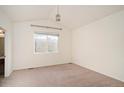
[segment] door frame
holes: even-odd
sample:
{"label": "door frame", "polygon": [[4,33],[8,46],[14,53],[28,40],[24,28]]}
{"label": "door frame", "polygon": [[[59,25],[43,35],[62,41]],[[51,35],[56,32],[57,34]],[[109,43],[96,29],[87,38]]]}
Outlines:
{"label": "door frame", "polygon": [[4,76],[5,78],[6,68],[6,30],[2,27],[0,25],[0,30],[3,30],[4,36],[4,58],[5,56],[4,61]]}

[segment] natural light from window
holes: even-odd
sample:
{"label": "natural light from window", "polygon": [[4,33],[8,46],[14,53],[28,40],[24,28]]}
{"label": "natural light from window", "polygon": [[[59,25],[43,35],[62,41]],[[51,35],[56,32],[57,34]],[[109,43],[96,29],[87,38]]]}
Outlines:
{"label": "natural light from window", "polygon": [[48,34],[44,33],[46,34],[42,33],[36,33],[34,34],[35,48],[35,53],[49,53],[58,52],[58,39],[59,35],[57,34]]}

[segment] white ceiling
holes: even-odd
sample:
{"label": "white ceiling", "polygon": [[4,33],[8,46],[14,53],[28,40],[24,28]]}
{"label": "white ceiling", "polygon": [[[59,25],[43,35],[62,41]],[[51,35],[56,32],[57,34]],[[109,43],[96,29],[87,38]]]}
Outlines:
{"label": "white ceiling", "polygon": [[54,8],[54,6],[46,5],[39,5],[41,6],[37,5],[10,5],[12,6],[8,5],[4,5],[6,6],[0,6],[0,9],[5,13],[14,21],[24,21],[31,20],[44,19],[48,19],[49,16],[51,12]]}
{"label": "white ceiling", "polygon": [[[85,25],[97,20],[104,18],[104,17],[109,15],[120,11],[124,9],[124,6],[116,6],[118,5],[114,6],[115,5],[109,6],[97,6],[93,5],[95,6],[79,5],[69,5],[67,6],[63,5],[65,6],[60,6],[60,13],[62,18],[61,20],[61,24],[62,24],[72,29],[74,29],[81,26]],[[5,13],[14,21],[20,21],[35,20],[46,19],[55,21],[56,7],[57,6],[51,5],[41,5],[37,6],[39,5],[23,6],[25,5],[21,6],[10,6],[4,5],[6,6],[0,6],[0,9]]]}

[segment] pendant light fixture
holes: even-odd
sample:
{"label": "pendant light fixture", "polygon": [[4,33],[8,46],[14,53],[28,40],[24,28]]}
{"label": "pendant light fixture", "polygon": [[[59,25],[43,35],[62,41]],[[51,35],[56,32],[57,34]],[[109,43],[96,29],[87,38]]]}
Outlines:
{"label": "pendant light fixture", "polygon": [[59,13],[59,6],[57,6],[57,11],[56,18],[56,22],[60,22],[61,21],[61,17]]}

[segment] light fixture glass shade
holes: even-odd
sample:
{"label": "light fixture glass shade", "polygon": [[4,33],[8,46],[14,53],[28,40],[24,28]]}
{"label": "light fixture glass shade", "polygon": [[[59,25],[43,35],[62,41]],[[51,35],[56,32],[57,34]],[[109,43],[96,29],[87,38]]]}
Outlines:
{"label": "light fixture glass shade", "polygon": [[0,29],[0,34],[4,34],[4,31]]}
{"label": "light fixture glass shade", "polygon": [[4,31],[0,29],[0,33],[2,33]]}
{"label": "light fixture glass shade", "polygon": [[61,17],[58,13],[56,16],[56,21],[59,22],[60,21],[60,17]]}
{"label": "light fixture glass shade", "polygon": [[4,33],[3,30],[0,29],[0,38],[3,37],[4,37]]}

